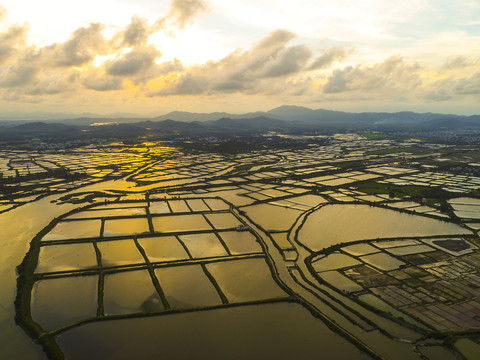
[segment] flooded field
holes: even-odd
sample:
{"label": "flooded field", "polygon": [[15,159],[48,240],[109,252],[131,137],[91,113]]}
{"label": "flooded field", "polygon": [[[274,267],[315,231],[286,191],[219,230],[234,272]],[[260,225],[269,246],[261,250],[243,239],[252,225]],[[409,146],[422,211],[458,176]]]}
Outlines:
{"label": "flooded field", "polygon": [[83,277],[61,278],[56,278],[38,281],[33,288],[33,296],[31,305],[32,319],[38,323],[46,330],[53,330],[78,321],[95,316],[97,311],[97,295],[98,291],[97,287],[98,279],[96,276],[85,276]]}
{"label": "flooded field", "polygon": [[101,222],[98,220],[82,220],[80,221],[67,221],[58,223],[53,230],[46,235],[43,239],[44,241],[55,240],[61,240],[75,238],[89,238],[98,237],[100,234]]}
{"label": "flooded field", "polygon": [[327,205],[308,216],[307,220],[300,230],[298,237],[298,241],[312,250],[319,250],[340,243],[379,238],[389,238],[425,236],[471,234],[469,230],[461,227],[454,223],[409,214],[365,205]]}
{"label": "flooded field", "polygon": [[152,219],[153,225],[155,232],[166,233],[172,233],[186,231],[198,231],[211,230],[211,226],[207,222],[203,216],[199,214],[194,214],[190,215],[179,215],[164,217],[155,217]]}
{"label": "flooded field", "polygon": [[109,219],[105,220],[104,227],[103,236],[115,236],[131,234],[142,234],[150,232],[148,222],[146,218],[135,218],[131,219]]}
{"label": "flooded field", "polygon": [[389,140],[355,140],[294,150],[272,150],[225,156],[220,154],[161,152],[149,159],[155,148],[126,150],[117,170],[88,167],[91,177],[37,201],[41,186],[14,204],[5,200],[5,212],[0,217],[6,240],[2,270],[0,346],[11,359],[130,359],[173,358],[289,359],[293,358],[364,359],[370,358],[434,360],[455,359],[475,360],[480,341],[476,335],[480,328],[480,242],[478,237],[480,200],[476,193],[480,179],[474,176],[465,177],[432,170],[428,156],[416,159],[419,166],[398,160],[397,154],[369,155],[372,149],[383,150],[395,144]]}
{"label": "flooded field", "polygon": [[102,265],[107,267],[114,266],[118,266],[127,264],[131,264],[144,263],[145,261],[138,249],[133,240],[128,239],[126,240],[108,241],[98,242],[97,246],[99,250]]}
{"label": "flooded field", "polygon": [[[159,357],[182,359],[191,359],[206,353],[211,358],[222,358],[226,356],[230,359],[274,358],[278,359],[299,358],[314,358],[320,353],[331,359],[366,359],[370,358],[346,340],[336,335],[321,322],[312,317],[309,312],[299,305],[289,304],[273,304],[214,310],[210,312],[195,312],[166,316],[159,318],[154,317],[94,323],[70,330],[60,335],[56,339],[69,359],[149,359]],[[81,347],[87,340],[90,345],[85,350]],[[137,341],[131,342],[133,332]],[[187,340],[190,346],[184,346]]]}
{"label": "flooded field", "polygon": [[77,270],[89,268],[97,266],[97,261],[95,249],[90,243],[79,243],[78,244],[62,245],[56,245],[42,246],[40,250],[36,272],[40,273]]}
{"label": "flooded field", "polygon": [[185,249],[179,242],[177,238],[173,236],[166,236],[162,237],[158,237],[142,238],[138,239],[140,246],[144,249],[146,256],[150,262],[160,262],[177,260],[188,259],[189,256]]}
{"label": "flooded field", "polygon": [[200,308],[206,306],[222,305],[222,300],[216,290],[214,285],[210,282],[204,271],[200,265],[187,265],[181,266],[155,269],[155,274],[159,280],[159,282],[164,290],[166,298],[172,309],[181,309]]}
{"label": "flooded field", "polygon": [[259,205],[255,205],[243,208],[246,214],[266,230],[275,231],[289,230],[295,221],[300,215],[302,211],[294,209],[290,209],[282,207],[274,206],[267,204],[261,204]]}
{"label": "flooded field", "polygon": [[105,276],[104,283],[104,294],[103,305],[105,315],[144,313],[157,312],[163,309],[163,304],[154,286],[147,270],[139,270],[135,271],[130,271],[122,272]]}
{"label": "flooded field", "polygon": [[193,258],[213,257],[220,256],[227,256],[227,250],[223,246],[218,237],[212,232],[209,233],[204,233],[188,235],[180,235],[179,238],[182,243],[184,243],[192,257]]}

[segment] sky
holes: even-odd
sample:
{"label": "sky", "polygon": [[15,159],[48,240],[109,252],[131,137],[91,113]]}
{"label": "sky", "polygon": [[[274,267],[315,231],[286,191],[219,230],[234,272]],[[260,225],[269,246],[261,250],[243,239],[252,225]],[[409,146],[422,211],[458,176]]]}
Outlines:
{"label": "sky", "polygon": [[480,114],[480,2],[475,0],[214,0],[0,0],[0,115],[16,112],[82,113],[159,115],[175,110],[197,112],[225,111],[235,113],[267,110],[286,104],[345,111],[405,111]]}

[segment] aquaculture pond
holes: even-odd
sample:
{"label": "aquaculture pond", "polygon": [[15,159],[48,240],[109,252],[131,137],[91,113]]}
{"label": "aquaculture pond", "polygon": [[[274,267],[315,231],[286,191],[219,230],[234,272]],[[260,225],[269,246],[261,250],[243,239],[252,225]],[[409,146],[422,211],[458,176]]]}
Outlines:
{"label": "aquaculture pond", "polygon": [[341,205],[326,205],[310,214],[298,233],[298,241],[311,250],[316,251],[340,243],[381,238],[390,238],[424,236],[472,234],[469,230],[454,223],[388,209],[366,205],[359,205],[343,204]]}
{"label": "aquaculture pond", "polygon": [[[7,255],[0,254],[10,270],[2,272],[0,320],[5,331],[0,344],[10,359],[183,359],[200,358],[223,359],[290,359],[295,358],[425,360],[459,358],[458,349],[466,354],[474,353],[478,345],[474,336],[480,328],[480,252],[477,235],[471,229],[480,228],[476,214],[479,204],[474,193],[461,195],[450,193],[439,199],[407,197],[396,184],[436,182],[431,174],[423,180],[419,171],[404,165],[371,164],[364,152],[371,151],[370,143],[348,147],[335,143],[328,147],[316,146],[295,150],[281,149],[234,155],[192,154],[176,158],[157,158],[144,168],[129,167],[125,180],[108,181],[65,194],[54,195],[19,208],[14,217],[0,217],[5,233]],[[474,186],[480,179],[458,177],[452,186]],[[110,169],[88,169],[96,177],[112,173]],[[21,217],[26,223],[14,230],[8,225]],[[137,161],[151,153],[138,150]],[[377,142],[376,147],[385,149],[387,140]],[[396,186],[394,195],[385,190],[390,186]]]}
{"label": "aquaculture pond", "polygon": [[[162,356],[173,356],[177,358],[190,358],[200,349],[224,354],[230,346],[240,346],[241,350],[230,353],[229,358],[241,358],[259,352],[284,358],[285,354],[277,340],[288,338],[291,344],[303,344],[291,354],[314,354],[320,348],[332,358],[368,358],[367,354],[344,338],[340,337],[296,302],[278,280],[278,276],[272,269],[257,234],[246,226],[240,232],[234,229],[243,223],[223,201],[211,199],[183,202],[189,209],[187,214],[176,215],[168,201],[153,201],[145,207],[120,203],[90,207],[60,217],[34,239],[31,262],[33,271],[23,290],[22,307],[29,308],[30,315],[25,324],[42,335],[41,341],[50,357],[85,358],[86,354],[92,359],[129,358],[135,353],[135,358],[145,359],[157,356],[159,335],[162,343]],[[195,338],[188,337],[189,346],[179,349],[179,343],[172,340],[195,333]],[[87,350],[83,344],[84,336],[91,339]],[[340,353],[334,348],[337,343],[343,348]],[[188,330],[182,325],[185,321],[189,324]],[[85,349],[80,355],[78,345]]]}
{"label": "aquaculture pond", "polygon": [[249,217],[265,229],[276,231],[289,230],[296,220],[302,213],[303,211],[265,204],[258,205],[254,205],[241,208],[245,213]]}
{"label": "aquaculture pond", "polygon": [[[200,354],[207,354],[210,359],[226,358],[231,359],[299,359],[316,358],[320,354],[329,359],[367,359],[371,358],[342,337],[338,336],[301,306],[296,304],[281,303],[279,304],[248,306],[178,314],[159,317],[151,317],[91,323],[70,330],[57,336],[56,340],[68,359],[75,360],[82,360],[86,358],[94,360],[117,359],[153,359],[157,358],[178,359],[186,359],[198,358]],[[132,341],[132,334],[135,334],[135,341]],[[90,344],[85,348],[84,343]]]}

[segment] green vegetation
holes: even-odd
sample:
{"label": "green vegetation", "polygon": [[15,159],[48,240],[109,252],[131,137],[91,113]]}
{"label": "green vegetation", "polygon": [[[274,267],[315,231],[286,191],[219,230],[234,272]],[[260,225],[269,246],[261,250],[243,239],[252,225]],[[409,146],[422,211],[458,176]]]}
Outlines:
{"label": "green vegetation", "polygon": [[419,200],[431,198],[437,200],[434,202],[438,203],[438,200],[451,198],[453,195],[439,187],[434,188],[426,186],[408,185],[380,184],[375,182],[368,182],[357,185],[358,190],[368,194],[391,194],[391,197],[398,197],[402,199],[406,198],[410,198],[414,200]]}

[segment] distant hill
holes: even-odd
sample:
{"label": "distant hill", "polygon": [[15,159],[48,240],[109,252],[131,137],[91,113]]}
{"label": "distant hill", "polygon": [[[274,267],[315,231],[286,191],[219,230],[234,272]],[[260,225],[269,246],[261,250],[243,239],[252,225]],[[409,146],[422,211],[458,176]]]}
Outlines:
{"label": "distant hill", "polygon": [[265,116],[258,116],[260,117],[239,119],[223,118],[215,121],[209,122],[206,124],[212,127],[217,128],[228,130],[267,130],[284,129],[289,127],[288,123],[282,120],[275,119],[269,118]]}
{"label": "distant hill", "polygon": [[0,141],[22,141],[37,138],[42,139],[61,140],[59,139],[71,140],[77,138],[81,135],[81,131],[78,127],[63,124],[59,124],[39,122],[34,122],[32,123],[22,124],[12,127],[4,128],[0,129]]}
{"label": "distant hill", "polygon": [[421,124],[421,126],[429,129],[434,128],[441,130],[472,129],[478,129],[480,124],[480,115],[475,115],[477,116],[463,117],[461,118],[453,116],[448,116],[442,117],[427,121]]}
{"label": "distant hill", "polygon": [[131,138],[140,134],[166,134],[227,133],[252,133],[264,131],[303,131],[307,130],[320,131],[375,129],[382,130],[388,129],[429,131],[428,130],[480,129],[480,115],[466,116],[448,114],[426,113],[418,113],[405,111],[392,113],[382,112],[372,112],[356,113],[319,109],[315,110],[299,106],[284,105],[266,112],[254,112],[242,114],[231,114],[223,112],[203,113],[196,113],[177,111],[160,116],[150,118],[142,117],[108,117],[87,116],[72,118],[46,120],[42,122],[8,121],[0,121],[0,139],[23,139],[37,135],[41,138],[55,139],[60,138],[67,139],[80,137],[105,136],[117,136],[121,138]]}
{"label": "distant hill", "polygon": [[81,113],[57,112],[35,112],[13,111],[9,111],[5,112],[0,112],[0,122],[13,120],[16,121],[26,120],[29,121],[38,121],[59,120],[81,118],[99,118],[103,119],[114,118],[136,118],[143,117],[137,114],[122,112],[117,112],[109,114],[104,114],[104,115],[87,112]]}
{"label": "distant hill", "polygon": [[147,134],[147,129],[133,124],[121,124],[97,126],[86,126],[70,125],[59,123],[55,123],[33,122],[34,123],[23,124],[16,126],[4,128],[0,128],[0,141],[12,142],[13,141],[26,141],[36,139],[47,141],[67,141],[87,139],[109,139],[107,138],[124,139],[134,138]]}
{"label": "distant hill", "polygon": [[204,129],[204,126],[196,122],[187,122],[168,119],[166,120],[158,121],[154,120],[142,121],[134,124],[137,126],[143,127],[143,128],[169,132],[194,132],[200,129]]}
{"label": "distant hill", "polygon": [[231,114],[220,112],[208,113],[173,112],[155,118],[151,120],[164,120],[168,119],[172,120],[189,122],[194,121],[212,123],[210,122],[222,119],[241,120],[245,122],[246,119],[262,119],[266,118],[306,125],[345,126],[411,126],[417,126],[425,122],[434,127],[436,119],[443,119],[447,117],[460,120],[470,118],[469,122],[479,123],[477,118],[458,115],[431,113],[418,113],[405,111],[392,113],[382,112],[375,112],[355,113],[320,109],[314,110],[306,107],[285,105],[266,112],[256,112],[241,114]]}
{"label": "distant hill", "polygon": [[171,120],[188,122],[195,121],[211,121],[226,117],[232,117],[232,114],[222,112],[206,113],[194,113],[178,111],[174,111],[167,114],[156,117],[151,120],[160,120],[158,121],[167,120]]}
{"label": "distant hill", "polygon": [[314,110],[305,107],[285,105],[274,109],[267,112],[267,116],[273,117],[278,119],[296,121],[309,122],[323,120],[342,120],[346,117],[350,116],[352,114],[344,112],[327,110],[322,109]]}

